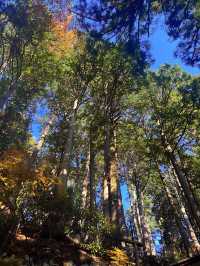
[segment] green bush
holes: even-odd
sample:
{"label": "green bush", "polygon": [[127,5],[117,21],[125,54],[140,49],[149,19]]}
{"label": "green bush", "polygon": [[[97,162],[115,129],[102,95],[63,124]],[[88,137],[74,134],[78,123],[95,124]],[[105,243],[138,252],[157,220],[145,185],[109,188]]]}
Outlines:
{"label": "green bush", "polygon": [[93,241],[96,242],[96,241],[101,242],[104,240],[105,236],[109,236],[112,235],[113,229],[111,224],[106,220],[104,216],[100,211],[96,210],[95,209],[92,213],[90,210],[86,210],[82,211],[82,217],[83,223],[81,228],[81,232],[90,236],[89,240],[93,242]]}
{"label": "green bush", "polygon": [[92,254],[93,255],[104,256],[106,253],[106,251],[100,243],[96,242],[92,242],[89,244],[81,244],[81,247],[85,250]]}

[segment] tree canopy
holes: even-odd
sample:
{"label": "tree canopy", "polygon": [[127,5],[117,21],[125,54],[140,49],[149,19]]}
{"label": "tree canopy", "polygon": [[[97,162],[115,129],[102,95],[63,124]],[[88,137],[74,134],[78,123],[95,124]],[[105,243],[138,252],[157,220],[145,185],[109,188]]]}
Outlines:
{"label": "tree canopy", "polygon": [[151,69],[150,36],[157,19],[164,18],[168,35],[178,43],[176,53],[186,64],[199,67],[199,49],[200,6],[198,1],[164,1],[156,0],[140,1],[132,0],[102,1],[87,1],[9,0],[0,2],[0,261],[0,265],[64,265],[69,262],[73,265],[154,265],[170,265],[182,259],[193,257],[198,261],[200,250],[200,183],[199,179],[200,163],[200,78],[183,71],[179,65],[163,64],[156,72]]}

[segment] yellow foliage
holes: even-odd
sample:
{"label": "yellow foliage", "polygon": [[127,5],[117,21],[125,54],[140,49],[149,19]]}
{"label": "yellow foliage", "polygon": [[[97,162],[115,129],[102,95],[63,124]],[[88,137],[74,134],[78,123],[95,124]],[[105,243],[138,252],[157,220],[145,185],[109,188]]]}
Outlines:
{"label": "yellow foliage", "polygon": [[31,171],[27,161],[27,155],[24,151],[12,149],[7,151],[1,156],[0,161],[0,180],[4,185],[5,186],[9,186],[10,190],[18,184],[28,179],[29,178],[30,179],[33,173]]}
{"label": "yellow foliage", "polygon": [[29,155],[26,151],[17,149],[10,149],[4,153],[0,158],[0,199],[1,203],[6,205],[10,199],[10,197],[15,198],[17,197],[24,184],[28,182],[31,184],[32,192],[34,195],[37,190],[38,186],[42,187],[44,190],[50,188],[48,187],[54,183],[54,179],[48,177],[44,174],[44,170],[42,167],[38,169],[34,169],[31,164],[31,160]]}
{"label": "yellow foliage", "polygon": [[71,30],[69,30],[69,26],[72,20],[72,16],[70,15],[68,15],[65,20],[62,21],[56,20],[53,21],[52,26],[53,39],[50,43],[49,48],[50,52],[53,52],[57,57],[61,58],[71,51],[72,50],[77,40],[77,32],[75,29]]}
{"label": "yellow foliage", "polygon": [[111,261],[111,264],[109,265],[118,266],[126,266],[130,265],[130,262],[128,257],[126,253],[122,250],[118,248],[113,248],[113,249],[108,251],[107,254],[107,255]]}

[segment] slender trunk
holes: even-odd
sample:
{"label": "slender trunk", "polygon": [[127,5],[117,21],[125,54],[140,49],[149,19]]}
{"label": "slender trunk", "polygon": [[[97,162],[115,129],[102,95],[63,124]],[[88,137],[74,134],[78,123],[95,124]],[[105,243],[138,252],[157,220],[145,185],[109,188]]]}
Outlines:
{"label": "slender trunk", "polygon": [[186,206],[187,210],[186,212],[190,222],[191,223],[193,228],[197,229],[197,225],[196,221],[192,215],[191,217],[191,211],[190,213],[189,208],[187,200],[185,197],[185,195],[176,173],[173,167],[170,168],[168,172],[171,182],[173,185],[172,189],[175,191],[176,197],[179,203],[180,202],[185,208]]}
{"label": "slender trunk", "polygon": [[172,165],[174,169],[181,186],[182,189],[190,212],[192,217],[194,218],[199,229],[200,229],[200,211],[190,187],[188,183],[188,181],[180,166],[178,161],[173,152],[172,153],[170,148],[169,146],[167,150],[166,149],[166,154]]}
{"label": "slender trunk", "polygon": [[96,153],[94,145],[94,133],[92,132],[90,132],[90,145],[89,150],[90,154],[89,169],[89,190],[90,206],[90,210],[93,211],[95,206],[96,200],[95,202],[96,197],[95,188],[95,159]]}
{"label": "slender trunk", "polygon": [[182,204],[181,208],[181,212],[183,216],[188,232],[189,237],[191,241],[190,243],[193,256],[195,254],[199,254],[200,252],[200,245],[198,239],[194,230],[190,222],[189,218],[187,214],[184,206]]}
{"label": "slender trunk", "polygon": [[134,242],[134,251],[135,261],[137,266],[140,265],[139,262],[139,252],[138,247],[136,243],[136,241],[141,242],[142,236],[141,229],[141,225],[139,219],[139,212],[136,200],[136,192],[135,187],[132,182],[131,183],[129,179],[127,176],[128,193],[129,195],[130,205],[132,213],[131,217],[132,219],[131,223],[132,225],[132,239]]}
{"label": "slender trunk", "polygon": [[15,95],[16,91],[16,86],[18,81],[22,79],[22,75],[19,76],[19,77],[12,81],[9,87],[1,97],[0,102],[0,115],[2,116],[4,113],[6,109],[10,98]]}
{"label": "slender trunk", "polygon": [[189,240],[187,234],[183,225],[181,221],[182,220],[178,212],[177,207],[175,204],[173,197],[169,189],[166,185],[164,181],[164,178],[160,172],[160,176],[163,183],[166,195],[170,205],[172,208],[173,213],[175,217],[175,220],[181,236],[183,241],[186,252],[189,256],[189,249],[190,245],[189,244]]}
{"label": "slender trunk", "polygon": [[140,220],[138,207],[137,203],[137,199],[135,187],[132,182],[129,181],[131,180],[127,180],[128,187],[128,191],[130,200],[130,204],[132,212],[132,216],[134,227],[134,234],[136,239],[140,242],[141,242],[142,238],[141,225]]}
{"label": "slender trunk", "polygon": [[136,192],[137,196],[138,206],[140,218],[141,223],[142,235],[142,240],[146,255],[155,255],[155,249],[153,243],[152,237],[148,225],[146,221],[145,213],[144,212],[143,193],[141,189],[141,184],[140,180],[136,174],[135,176]]}
{"label": "slender trunk", "polygon": [[90,138],[89,150],[88,153],[86,165],[86,174],[83,181],[82,198],[83,209],[84,208],[88,208],[89,206],[91,211],[94,210],[95,204],[95,186],[94,182],[95,174],[95,159],[96,153],[93,146],[93,140]]}
{"label": "slender trunk", "polygon": [[48,136],[51,126],[54,122],[56,118],[57,117],[53,114],[52,114],[43,129],[39,140],[32,154],[31,158],[32,162],[35,162],[37,158],[38,154],[43,146],[45,141],[45,138]]}
{"label": "slender trunk", "polygon": [[120,226],[121,224],[122,231],[124,234],[124,235],[128,236],[128,229],[126,223],[124,211],[122,199],[122,196],[120,186],[120,182],[118,182],[118,219]]}
{"label": "slender trunk", "polygon": [[4,62],[0,67],[0,75],[2,75],[4,71],[5,71],[8,65],[8,62]]}
{"label": "slender trunk", "polygon": [[86,173],[83,180],[82,195],[82,207],[83,209],[88,208],[89,203],[88,205],[89,184],[89,175],[90,169],[89,171],[90,165],[90,152],[88,152],[88,154],[86,162]]}
{"label": "slender trunk", "polygon": [[171,205],[175,218],[179,231],[184,243],[185,248],[189,256],[191,251],[192,255],[193,255],[200,252],[200,246],[198,240],[190,222],[188,217],[184,206],[182,202],[178,202],[178,199],[174,197],[170,190],[168,185],[167,185],[164,177],[160,170],[159,166],[158,165],[158,169],[160,176],[161,180],[162,180],[167,197],[170,205]]}
{"label": "slender trunk", "polygon": [[198,228],[200,229],[200,210],[189,183],[188,180],[188,179],[185,174],[182,170],[182,168],[180,164],[180,160],[178,160],[176,155],[175,155],[173,150],[169,143],[168,143],[164,133],[162,131],[161,134],[161,142],[164,149],[167,157],[173,167],[175,173],[181,186],[188,209],[189,213],[190,211],[190,216],[194,219]]}
{"label": "slender trunk", "polygon": [[187,229],[188,238],[190,239],[190,245],[192,253],[193,254],[200,253],[200,245],[196,235],[195,230],[194,230],[187,213],[185,207],[183,203],[184,201],[183,195],[181,195],[181,186],[177,177],[175,173],[174,179],[174,183],[172,189],[174,190],[177,202],[177,213],[179,209],[181,216],[183,221],[184,219],[184,223]]}
{"label": "slender trunk", "polygon": [[66,192],[67,188],[72,187],[74,186],[74,182],[68,178],[69,170],[70,166],[71,156],[73,144],[74,126],[75,128],[76,115],[78,100],[75,100],[71,116],[69,121],[68,134],[66,143],[64,146],[63,159],[60,166],[60,170],[58,174],[64,186],[63,190],[64,189]]}

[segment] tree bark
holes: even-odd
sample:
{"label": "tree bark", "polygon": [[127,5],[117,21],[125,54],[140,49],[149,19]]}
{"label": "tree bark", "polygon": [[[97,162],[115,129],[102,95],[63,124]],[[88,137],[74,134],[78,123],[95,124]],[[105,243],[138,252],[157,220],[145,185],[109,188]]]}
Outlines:
{"label": "tree bark", "polygon": [[[133,241],[137,240],[140,244],[142,240],[141,224],[139,218],[139,213],[138,206],[136,200],[137,197],[135,187],[132,181],[131,183],[129,177],[127,177],[128,192],[130,201],[130,205],[132,213],[131,217],[132,219],[131,223],[132,225],[132,237]],[[134,246],[134,253],[136,265],[138,266],[140,265],[139,260],[139,252],[138,247],[135,243]]]}
{"label": "tree bark", "polygon": [[142,190],[141,189],[141,183],[139,177],[135,174],[136,193],[137,195],[138,208],[140,217],[141,226],[142,236],[142,240],[144,248],[146,255],[156,255],[155,249],[153,243],[152,237],[147,223],[144,211],[143,194]]}
{"label": "tree bark", "polygon": [[110,221],[111,222],[112,213],[111,198],[110,199],[111,193],[111,184],[110,177],[111,159],[110,145],[111,139],[111,132],[110,125],[105,124],[105,131],[104,150],[104,169],[103,188],[103,210],[105,217],[107,217]]}
{"label": "tree bark", "polygon": [[164,149],[165,154],[167,158],[173,167],[175,173],[181,186],[188,209],[198,228],[199,230],[200,228],[200,210],[189,183],[188,179],[182,169],[180,162],[177,157],[174,153],[174,151],[171,146],[168,142],[166,137],[163,131],[161,129],[161,143]]}
{"label": "tree bark", "polygon": [[90,210],[93,211],[96,204],[95,181],[95,161],[96,153],[94,145],[94,136],[95,138],[94,131],[93,133],[91,128],[90,133],[90,141],[89,150],[90,154],[89,167],[89,190],[90,206]]}
{"label": "tree bark", "polygon": [[[178,201],[178,199],[174,197],[166,183],[165,178],[161,172],[161,171],[158,165],[157,167],[158,167],[159,174],[163,184],[165,191],[167,197],[170,205],[171,205],[175,218],[179,231],[184,243],[184,245],[189,255],[194,255],[199,253],[200,251],[200,245],[196,236],[195,231],[194,231],[190,222],[184,206],[182,202]],[[186,226],[187,230],[185,229],[184,225]]]}
{"label": "tree bark", "polygon": [[132,216],[134,227],[134,234],[136,239],[140,242],[142,241],[141,223],[140,220],[138,207],[137,200],[136,192],[134,184],[128,180],[127,180],[129,196],[130,200],[130,204],[132,212]]}
{"label": "tree bark", "polygon": [[64,146],[63,158],[60,165],[60,169],[58,175],[63,185],[63,190],[65,191],[69,188],[75,187],[74,186],[74,181],[69,179],[68,177],[70,166],[72,149],[73,145],[73,139],[75,124],[78,101],[77,98],[74,102],[74,103],[71,116],[69,120],[68,134],[66,143]]}
{"label": "tree bark", "polygon": [[174,169],[181,186],[182,189],[186,200],[187,202],[188,208],[198,227],[200,230],[200,211],[190,187],[190,186],[186,177],[182,170],[180,165],[176,157],[169,146],[168,147],[166,150],[166,154],[172,165]]}
{"label": "tree bark", "polygon": [[20,76],[16,78],[16,79],[12,81],[10,85],[3,95],[2,97],[1,95],[0,104],[0,115],[1,117],[4,113],[6,109],[10,98],[15,95],[16,91],[16,88],[17,82],[21,80],[22,79],[22,75],[20,75]]}
{"label": "tree bark", "polygon": [[89,151],[87,156],[86,163],[86,173],[83,180],[82,195],[82,207],[83,209],[88,208],[89,204],[88,205],[89,189],[89,175],[90,169],[89,171],[90,165],[90,151]]}
{"label": "tree bark", "polygon": [[95,179],[94,181],[95,175],[95,159],[96,153],[93,146],[93,141],[90,136],[90,138],[89,149],[86,164],[86,173],[83,181],[82,198],[82,202],[83,208],[87,208],[89,207],[91,211],[93,211],[95,206]]}
{"label": "tree bark", "polygon": [[121,211],[119,195],[119,190],[120,186],[119,183],[118,166],[117,161],[116,142],[114,130],[111,126],[112,125],[106,125],[105,130],[104,154],[104,170],[103,193],[103,208],[105,216],[108,218],[111,223],[115,224],[118,229],[120,224],[119,218],[122,214]]}

